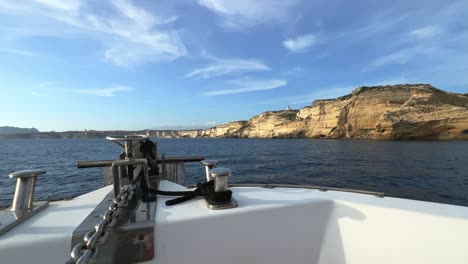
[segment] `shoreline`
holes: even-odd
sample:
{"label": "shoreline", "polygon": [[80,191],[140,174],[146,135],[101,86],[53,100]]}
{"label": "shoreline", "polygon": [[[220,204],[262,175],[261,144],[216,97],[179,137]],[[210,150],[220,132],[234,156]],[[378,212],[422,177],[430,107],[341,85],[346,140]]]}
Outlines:
{"label": "shoreline", "polygon": [[[455,138],[446,139],[428,138],[418,138],[408,139],[404,138],[394,139],[384,139],[362,138],[327,138],[305,137],[157,137],[149,136],[150,139],[214,139],[240,139],[263,140],[291,140],[306,139],[313,140],[336,141],[371,141],[388,142],[386,141],[395,142],[434,142],[439,141],[446,142],[450,141],[463,142],[468,141],[467,139]],[[105,139],[105,137],[42,137],[25,137],[14,135],[0,135],[0,140],[77,140],[100,139]],[[133,133],[127,133],[130,134],[135,134]]]}

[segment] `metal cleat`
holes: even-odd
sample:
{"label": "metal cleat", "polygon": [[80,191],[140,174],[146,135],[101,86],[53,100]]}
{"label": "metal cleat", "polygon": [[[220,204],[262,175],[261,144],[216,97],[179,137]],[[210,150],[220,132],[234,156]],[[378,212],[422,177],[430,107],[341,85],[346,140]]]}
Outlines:
{"label": "metal cleat", "polygon": [[48,206],[48,201],[34,202],[34,194],[36,182],[36,177],[40,175],[46,174],[46,170],[24,170],[9,174],[9,178],[17,179],[16,191],[15,192],[13,202],[11,207],[0,212],[0,236],[34,215]]}
{"label": "metal cleat", "polygon": [[212,178],[210,171],[214,168],[215,168],[219,161],[215,160],[202,160],[201,162],[205,167],[206,174],[206,178],[207,182],[211,180],[213,180],[213,176]]}

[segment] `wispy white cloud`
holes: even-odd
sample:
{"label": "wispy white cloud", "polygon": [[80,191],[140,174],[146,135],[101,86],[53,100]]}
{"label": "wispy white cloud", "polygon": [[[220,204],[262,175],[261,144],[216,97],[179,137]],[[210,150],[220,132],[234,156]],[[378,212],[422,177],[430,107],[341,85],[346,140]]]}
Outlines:
{"label": "wispy white cloud", "polygon": [[223,58],[207,57],[213,62],[203,67],[194,69],[185,75],[186,78],[210,78],[224,75],[251,72],[267,71],[271,69],[265,64],[259,60],[251,59],[227,58]]}
{"label": "wispy white cloud", "polygon": [[290,105],[311,104],[314,100],[323,99],[332,99],[349,94],[358,87],[365,86],[395,85],[398,84],[419,83],[415,80],[409,79],[404,76],[400,76],[398,77],[390,78],[386,79],[366,81],[352,85],[333,86],[325,88],[316,87],[313,92],[304,94],[283,97],[277,98],[272,98],[262,102],[263,104],[282,105]]}
{"label": "wispy white cloud", "polygon": [[438,35],[442,32],[441,28],[437,26],[427,26],[425,27],[419,28],[411,31],[409,32],[409,36],[414,38],[423,39],[430,38],[434,37]]}
{"label": "wispy white cloud", "polygon": [[249,92],[258,91],[262,91],[274,89],[287,85],[287,80],[279,79],[238,79],[236,80],[232,80],[227,83],[234,86],[235,88],[226,89],[214,91],[206,92],[205,91],[204,95],[213,96],[220,95],[233,94]]}
{"label": "wispy white cloud", "polygon": [[38,92],[33,91],[32,93],[31,91],[31,95],[34,96],[40,97],[44,95],[43,94]]}
{"label": "wispy white cloud", "polygon": [[298,75],[305,71],[305,69],[303,67],[297,66],[293,68],[291,68],[291,69],[280,72],[280,74],[285,75]]}
{"label": "wispy white cloud", "polygon": [[348,36],[352,35],[357,38],[364,38],[374,36],[377,34],[384,34],[398,27],[398,25],[403,24],[407,19],[411,17],[411,12],[398,13],[394,10],[387,10],[376,14],[368,20],[365,26],[361,27],[355,31],[351,31],[344,35]]}
{"label": "wispy white cloud", "polygon": [[129,92],[133,90],[133,88],[127,86],[121,85],[117,85],[107,88],[102,88],[80,89],[75,89],[68,87],[64,87],[64,85],[53,81],[45,81],[41,82],[34,86],[34,90],[30,93],[34,96],[41,96],[71,93],[76,93],[90,95],[105,97],[112,97],[117,95],[117,93],[125,92]]}
{"label": "wispy white cloud", "polygon": [[412,56],[412,53],[408,52],[405,50],[401,51],[400,51],[385,55],[374,60],[370,65],[373,68],[391,64],[405,64],[409,61]]}
{"label": "wispy white cloud", "polygon": [[[362,39],[361,35],[367,37],[380,35],[384,38],[391,36],[388,42],[382,44],[377,51],[385,51],[377,56],[366,65],[362,71],[366,72],[389,66],[392,66],[407,70],[404,72],[414,72],[413,76],[421,76],[421,73],[429,68],[433,69],[436,64],[451,64],[456,59],[453,55],[453,51],[459,55],[465,53],[463,49],[460,49],[460,39],[455,40],[466,30],[461,30],[457,25],[462,12],[466,14],[466,2],[462,1],[456,1],[446,5],[441,5],[433,17],[427,18],[426,13],[421,10],[404,10],[394,9],[390,11],[383,12],[379,20],[372,19],[369,26],[362,30],[353,32],[355,39]],[[432,61],[436,63],[426,63]]]}
{"label": "wispy white cloud", "polygon": [[117,92],[128,92],[132,90],[132,88],[124,86],[117,86],[109,88],[87,89],[80,89],[72,90],[72,92],[83,94],[99,96],[104,97],[111,97],[115,96]]}
{"label": "wispy white cloud", "polygon": [[207,8],[222,18],[222,25],[229,28],[237,29],[254,26],[255,25],[265,23],[270,23],[283,22],[288,20],[289,13],[291,9],[297,1],[295,0],[282,0],[278,1],[264,0],[257,0],[253,1],[249,0],[196,0],[200,5]]}
{"label": "wispy white cloud", "polygon": [[374,60],[367,66],[363,70],[363,72],[373,70],[377,68],[382,67],[389,65],[403,65],[407,64],[416,58],[424,56],[427,57],[431,57],[438,56],[445,51],[436,45],[433,45],[424,43],[422,44],[416,45],[408,48],[404,48],[379,57]]}
{"label": "wispy white cloud", "polygon": [[[181,39],[177,30],[163,29],[162,26],[177,20],[176,16],[164,17],[153,14],[129,0],[114,0],[109,3],[104,3],[103,9],[98,9],[90,6],[91,2],[80,0],[63,1],[57,0],[30,0],[26,3],[21,2],[13,4],[9,3],[0,5],[6,11],[15,12],[19,15],[30,15],[51,18],[80,31],[80,33],[96,40],[102,41],[107,47],[104,57],[110,62],[120,66],[130,66],[143,63],[151,62],[170,61],[186,55],[187,50]],[[100,11],[106,9],[105,13]]]}
{"label": "wispy white cloud", "polygon": [[82,5],[84,1],[82,0],[69,0],[65,1],[59,0],[33,0],[50,8],[58,10],[75,11],[79,9]]}
{"label": "wispy white cloud", "polygon": [[333,99],[345,95],[349,94],[355,89],[362,86],[368,86],[391,85],[402,84],[415,83],[419,83],[422,81],[411,78],[411,79],[404,76],[395,76],[395,77],[386,79],[378,80],[373,80],[357,83],[353,85],[339,85],[327,87],[311,87],[314,91],[310,93],[303,94],[283,97],[277,98],[272,98],[263,102],[263,104],[284,105],[288,105],[311,104],[314,100],[323,99]]}
{"label": "wispy white cloud", "polygon": [[39,55],[36,53],[28,50],[16,49],[0,49],[0,53],[6,53],[23,56],[32,57],[36,57]]}
{"label": "wispy white cloud", "polygon": [[274,98],[269,99],[263,102],[263,104],[284,105],[292,105],[307,104],[311,104],[314,100],[321,99],[331,99],[336,98],[343,95],[349,94],[355,87],[351,86],[333,86],[335,87],[322,88],[318,88],[318,86],[314,92],[304,94]]}
{"label": "wispy white cloud", "polygon": [[37,89],[45,89],[54,88],[52,87],[56,86],[56,82],[48,81],[44,81],[39,83],[35,86]]}
{"label": "wispy white cloud", "polygon": [[358,42],[379,35],[383,35],[387,34],[401,25],[405,23],[408,19],[412,17],[412,13],[406,10],[402,11],[403,10],[388,9],[388,10],[377,12],[371,16],[365,19],[356,27],[350,27],[352,28],[344,27],[343,29],[332,35],[328,35],[327,38],[328,39],[336,41],[337,40],[345,39],[346,43],[355,41]]}
{"label": "wispy white cloud", "polygon": [[52,92],[59,92],[63,90],[57,87],[57,83],[56,82],[48,81],[43,81],[34,86],[34,90],[31,93],[32,96],[35,96],[40,97],[48,95]]}
{"label": "wispy white cloud", "polygon": [[312,34],[305,34],[307,35],[300,36],[292,39],[288,39],[284,41],[283,42],[283,46],[292,52],[302,52],[306,51],[312,46],[318,42],[318,37]]}

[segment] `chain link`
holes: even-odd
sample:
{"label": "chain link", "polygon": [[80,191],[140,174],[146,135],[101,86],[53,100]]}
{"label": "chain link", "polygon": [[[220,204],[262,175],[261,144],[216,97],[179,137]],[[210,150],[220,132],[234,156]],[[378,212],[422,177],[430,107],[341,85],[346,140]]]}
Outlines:
{"label": "chain link", "polygon": [[97,245],[105,242],[109,236],[110,230],[116,225],[118,217],[123,213],[125,209],[132,200],[138,187],[136,183],[122,188],[119,194],[114,198],[107,211],[102,216],[101,220],[97,222],[94,229],[85,234],[83,242],[77,244],[72,250],[70,254],[71,258],[66,264],[83,264],[88,263],[91,259],[97,255]]}

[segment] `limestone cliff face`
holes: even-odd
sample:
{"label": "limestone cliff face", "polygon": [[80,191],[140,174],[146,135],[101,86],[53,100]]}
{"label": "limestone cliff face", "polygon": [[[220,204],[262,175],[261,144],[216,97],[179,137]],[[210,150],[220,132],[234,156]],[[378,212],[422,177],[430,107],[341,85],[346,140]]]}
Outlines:
{"label": "limestone cliff face", "polygon": [[468,96],[464,95],[445,92],[426,84],[416,84],[414,85],[403,85],[364,87],[358,88],[348,95],[331,100],[318,100],[313,102],[311,106],[296,110],[266,112],[254,117],[247,121],[238,121],[225,124],[203,131],[200,136],[205,137],[240,137],[273,138],[305,137],[318,138],[378,139],[383,140],[410,139],[463,139],[468,140]]}
{"label": "limestone cliff face", "polygon": [[247,125],[248,121],[234,121],[229,123],[228,123],[217,126],[212,128],[206,129],[202,135],[204,136],[202,137],[238,137],[238,131],[242,130],[242,128],[246,125]]}
{"label": "limestone cliff face", "polygon": [[154,131],[150,131],[149,136],[160,138],[195,138],[203,136],[204,132],[203,130],[158,130]]}

